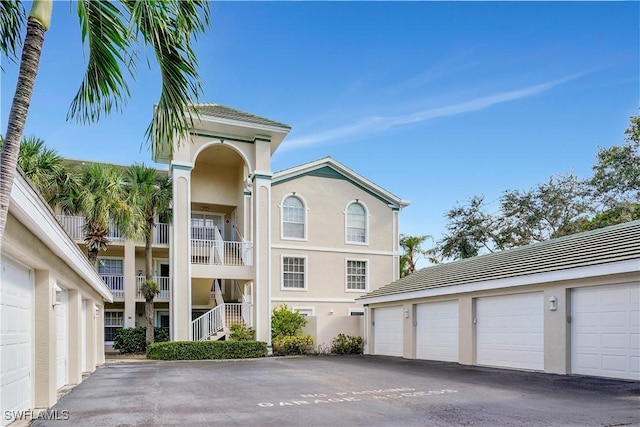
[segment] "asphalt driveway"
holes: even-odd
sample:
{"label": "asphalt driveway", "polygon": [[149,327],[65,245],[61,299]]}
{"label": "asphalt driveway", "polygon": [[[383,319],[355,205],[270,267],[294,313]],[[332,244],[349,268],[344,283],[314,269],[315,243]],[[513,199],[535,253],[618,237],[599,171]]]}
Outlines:
{"label": "asphalt driveway", "polygon": [[640,383],[580,377],[572,377],[463,366],[457,364],[365,356],[326,356],[232,361],[165,362],[148,361],[108,363],[62,398],[47,414],[55,420],[33,422],[32,426],[122,426],[139,425],[232,426],[340,426],[344,425],[429,426],[465,425],[470,426],[603,426],[640,425]]}

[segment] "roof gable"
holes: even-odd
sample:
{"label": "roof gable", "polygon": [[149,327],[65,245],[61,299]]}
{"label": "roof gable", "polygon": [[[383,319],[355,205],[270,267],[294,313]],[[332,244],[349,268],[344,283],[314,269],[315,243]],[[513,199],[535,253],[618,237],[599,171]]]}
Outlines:
{"label": "roof gable", "polygon": [[[595,266],[633,260],[640,260],[640,220],[568,236],[517,248],[424,268],[410,275],[384,286],[361,297],[366,304],[366,299],[384,297],[391,299],[402,299],[403,294],[476,283],[494,281],[585,267]],[[640,261],[635,268],[640,272]]]}
{"label": "roof gable", "polygon": [[272,186],[280,184],[307,176],[343,180],[347,181],[381,201],[398,209],[407,206],[409,202],[401,199],[358,174],[330,157],[326,157],[312,162],[307,163],[287,169],[275,173],[272,180]]}

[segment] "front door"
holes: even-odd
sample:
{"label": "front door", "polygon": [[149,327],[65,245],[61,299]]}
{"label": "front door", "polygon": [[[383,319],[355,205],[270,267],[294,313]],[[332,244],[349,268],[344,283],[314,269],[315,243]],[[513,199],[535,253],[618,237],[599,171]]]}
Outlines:
{"label": "front door", "polygon": [[191,225],[192,239],[205,240],[215,240],[214,228],[217,227],[221,234],[224,241],[224,226],[223,228],[224,220],[222,214],[214,214],[194,212],[191,216]]}

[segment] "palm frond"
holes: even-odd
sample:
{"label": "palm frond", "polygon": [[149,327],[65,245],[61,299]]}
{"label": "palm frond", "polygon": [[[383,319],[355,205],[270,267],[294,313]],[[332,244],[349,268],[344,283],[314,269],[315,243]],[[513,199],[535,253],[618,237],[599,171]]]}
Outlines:
{"label": "palm frond", "polygon": [[89,58],[85,75],[80,87],[72,102],[66,120],[73,119],[83,124],[97,122],[103,114],[108,114],[113,110],[120,111],[130,98],[130,93],[124,71],[132,75],[135,67],[130,47],[132,42],[131,34],[126,24],[122,12],[111,1],[97,0],[80,0],[78,4],[78,15],[81,27],[82,41],[88,43],[89,51]]}
{"label": "palm frond", "polygon": [[146,135],[153,145],[154,150],[170,151],[174,137],[181,139],[193,125],[191,106],[201,94],[202,88],[197,70],[198,63],[196,55],[191,46],[191,42],[204,31],[209,22],[208,2],[201,0],[187,2],[176,0],[151,2],[128,1],[124,4],[130,12],[133,25],[145,43],[153,48],[161,72],[162,86],[160,98],[155,108],[152,121],[147,130]]}
{"label": "palm frond", "polygon": [[19,0],[2,0],[0,3],[0,53],[13,62],[17,61],[18,57],[18,50],[22,44],[22,39],[21,34],[26,18],[25,10]]}

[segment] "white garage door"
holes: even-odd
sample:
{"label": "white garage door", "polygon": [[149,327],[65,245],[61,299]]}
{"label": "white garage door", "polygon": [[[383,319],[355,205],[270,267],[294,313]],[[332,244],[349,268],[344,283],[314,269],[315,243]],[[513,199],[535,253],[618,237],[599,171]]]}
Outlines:
{"label": "white garage door", "polygon": [[393,307],[377,308],[373,310],[374,316],[374,354],[378,355],[399,356],[403,356],[403,310],[401,306]]}
{"label": "white garage door", "polygon": [[63,289],[61,293],[61,303],[55,307],[56,313],[56,367],[57,377],[56,385],[58,389],[62,387],[68,383],[68,310],[68,295],[67,291]]}
{"label": "white garage door", "polygon": [[87,369],[87,365],[86,361],[87,357],[87,345],[88,345],[86,337],[87,331],[87,300],[82,299],[81,306],[80,333],[81,344],[81,371],[86,373]]}
{"label": "white garage door", "polygon": [[617,378],[640,380],[640,283],[579,288],[572,290],[572,337],[572,373]]}
{"label": "white garage door", "polygon": [[[0,361],[1,365],[0,376],[0,384],[1,408],[5,411],[23,411],[32,408],[32,353],[33,285],[31,270],[10,261],[5,257],[2,261],[1,269],[0,294]],[[3,412],[1,423],[2,427],[10,422]]]}
{"label": "white garage door", "polygon": [[453,301],[449,301],[419,304],[416,308],[416,358],[430,360],[458,362],[459,317],[458,316],[458,300]]}
{"label": "white garage door", "polygon": [[537,370],[544,370],[544,299],[542,291],[531,293],[479,298],[476,302],[477,336],[477,364],[482,365]]}

